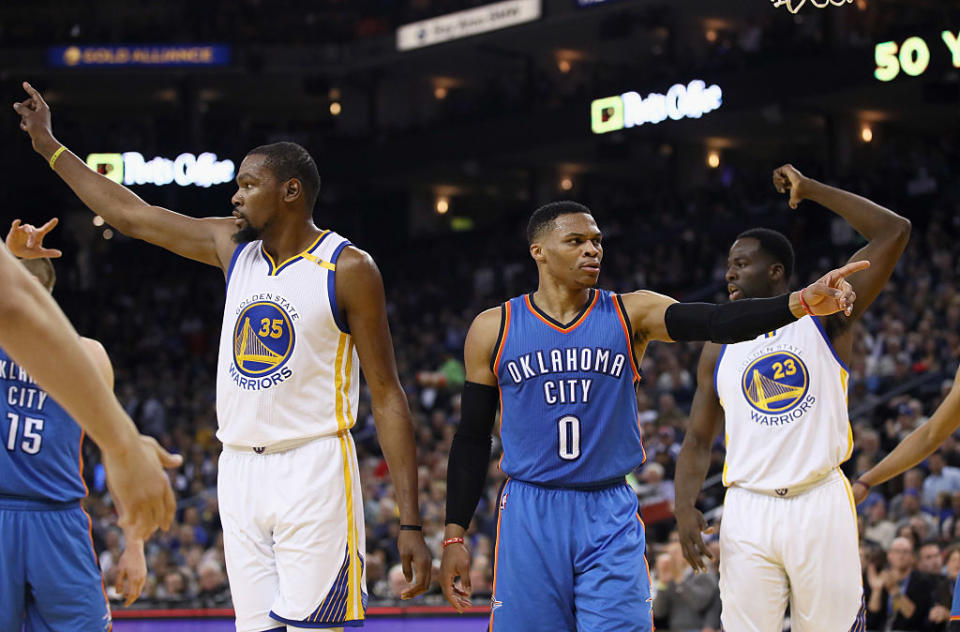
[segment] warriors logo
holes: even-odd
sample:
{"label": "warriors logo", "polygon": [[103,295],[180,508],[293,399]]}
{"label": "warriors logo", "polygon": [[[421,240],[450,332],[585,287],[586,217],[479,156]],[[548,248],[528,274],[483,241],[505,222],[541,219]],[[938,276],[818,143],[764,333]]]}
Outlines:
{"label": "warriors logo", "polygon": [[282,367],[291,356],[295,340],[294,330],[289,316],[278,304],[268,301],[250,303],[242,310],[237,319],[234,331],[234,361],[236,368],[242,375],[252,378],[258,378],[270,375]]}
{"label": "warriors logo", "polygon": [[784,351],[777,351],[762,356],[753,361],[743,373],[741,385],[744,393],[751,406],[762,414],[774,415],[790,411],[804,399],[809,386],[809,376],[807,367],[797,355]]}

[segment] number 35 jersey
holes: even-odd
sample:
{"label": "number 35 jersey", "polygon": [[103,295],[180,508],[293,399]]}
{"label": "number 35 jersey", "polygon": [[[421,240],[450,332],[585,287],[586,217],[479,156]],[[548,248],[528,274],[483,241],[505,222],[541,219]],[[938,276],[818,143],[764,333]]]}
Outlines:
{"label": "number 35 jersey", "polygon": [[635,385],[639,375],[632,347],[630,324],[619,295],[603,290],[591,290],[584,310],[566,326],[553,320],[535,305],[532,294],[516,297],[504,304],[503,324],[492,362],[501,393],[501,438],[503,446],[502,470],[511,477],[531,483],[564,487],[589,486],[622,477],[644,462]]}
{"label": "number 35 jersey", "polygon": [[82,476],[81,444],[83,435],[81,428],[16,362],[0,348],[0,386],[4,402],[0,406],[0,495],[58,502],[70,501],[86,497],[87,491]]}
{"label": "number 35 jersey", "polygon": [[776,492],[784,496],[788,491],[816,482],[849,458],[852,448],[852,437],[847,408],[848,370],[835,351],[819,319],[805,316],[793,323],[752,340],[724,346],[715,368],[715,389],[725,412],[726,458],[723,473],[723,483],[766,493]]}
{"label": "number 35 jersey", "polygon": [[269,447],[347,431],[354,423],[359,393],[359,364],[353,339],[338,312],[335,288],[336,261],[349,242],[332,231],[323,231],[309,248],[281,264],[274,261],[258,241],[238,246],[229,267],[218,363],[217,392],[218,437],[224,444],[252,448]]}

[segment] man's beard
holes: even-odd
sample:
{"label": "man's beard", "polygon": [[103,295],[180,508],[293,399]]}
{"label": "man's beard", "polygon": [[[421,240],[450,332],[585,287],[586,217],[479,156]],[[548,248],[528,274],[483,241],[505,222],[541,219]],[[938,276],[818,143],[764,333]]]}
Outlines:
{"label": "man's beard", "polygon": [[243,227],[236,232],[232,237],[233,241],[238,244],[242,244],[251,242],[260,239],[263,230],[255,227],[248,222],[245,222]]}

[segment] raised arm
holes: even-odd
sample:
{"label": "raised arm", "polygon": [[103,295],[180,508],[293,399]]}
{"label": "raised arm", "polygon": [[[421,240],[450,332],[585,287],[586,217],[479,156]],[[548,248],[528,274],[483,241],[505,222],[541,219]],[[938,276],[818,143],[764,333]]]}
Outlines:
{"label": "raised arm", "polygon": [[696,508],[695,504],[709,468],[712,443],[723,426],[723,412],[714,384],[714,374],[722,346],[707,342],[702,350],[697,370],[697,387],[692,404],[688,427],[678,456],[675,477],[675,510],[680,541],[684,557],[696,572],[708,570],[702,556],[713,557],[700,535],[708,528],[702,513]]}
{"label": "raised arm", "polygon": [[[347,247],[336,262],[335,288],[338,304],[342,306],[371,396],[372,410],[379,440],[395,489],[401,524],[421,525],[417,479],[417,455],[413,426],[406,397],[398,377],[393,345],[387,318],[383,282],[378,268],[370,255],[356,248]],[[420,531],[400,530],[398,545],[405,578],[416,583],[402,593],[403,600],[414,597],[428,590],[431,574],[431,557]]]}
{"label": "raised arm", "polygon": [[870,306],[886,284],[909,240],[912,225],[909,220],[863,197],[819,182],[804,176],[791,165],[787,164],[775,170],[773,176],[774,185],[781,193],[790,192],[789,205],[795,209],[802,200],[807,199],[818,203],[844,219],[869,242],[850,257],[849,262],[866,260],[871,262],[870,269],[849,279],[858,299],[847,320],[855,320]]}
{"label": "raised arm", "polygon": [[233,218],[223,217],[196,219],[147,203],[127,188],[90,169],[82,160],[59,143],[52,133],[50,109],[40,94],[27,82],[23,86],[30,98],[13,106],[21,118],[20,127],[29,134],[33,147],[74,192],[86,206],[123,234],[152,243],[184,257],[222,268],[226,272],[235,246],[230,239],[236,230]]}
{"label": "raised arm", "polygon": [[878,485],[904,472],[919,463],[936,450],[960,425],[960,370],[958,370],[951,390],[932,416],[924,423],[913,431],[889,454],[872,468],[858,478],[854,485],[854,493],[857,504],[866,497],[870,486]]}
{"label": "raised arm", "polygon": [[831,271],[804,289],[772,298],[740,300],[725,304],[679,303],[667,296],[648,291],[640,291],[623,295],[624,305],[634,329],[635,346],[642,347],[651,340],[668,342],[705,340],[721,343],[732,343],[751,339],[788,324],[808,313],[812,315],[825,315],[852,310],[857,297],[846,277],[871,265],[866,261],[858,261]]}
{"label": "raised arm", "polygon": [[464,351],[466,378],[461,403],[461,420],[453,440],[448,461],[446,522],[440,577],[440,584],[444,595],[452,606],[460,612],[471,606],[470,553],[462,539],[472,519],[483,493],[492,443],[491,435],[499,401],[499,394],[496,377],[491,369],[493,351],[499,335],[503,313],[501,307],[483,311],[473,322],[466,337]]}
{"label": "raised arm", "polygon": [[121,504],[121,525],[130,527],[140,537],[147,537],[158,527],[167,528],[173,519],[175,504],[172,491],[161,465],[175,466],[179,462],[164,452],[150,449],[140,441],[135,427],[107,386],[97,366],[81,343],[78,335],[49,294],[4,247],[0,248],[0,344],[80,425],[100,447],[111,490]]}

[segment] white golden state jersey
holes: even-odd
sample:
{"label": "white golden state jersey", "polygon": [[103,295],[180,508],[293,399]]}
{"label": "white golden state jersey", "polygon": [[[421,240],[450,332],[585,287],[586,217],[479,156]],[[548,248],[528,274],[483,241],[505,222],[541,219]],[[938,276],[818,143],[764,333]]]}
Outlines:
{"label": "white golden state jersey", "polygon": [[819,318],[806,316],[797,321],[753,340],[723,346],[714,374],[715,389],[725,412],[726,456],[723,472],[723,484],[782,496],[817,482],[849,458],[853,445],[847,402],[848,369],[836,353]]}
{"label": "white golden state jersey", "polygon": [[218,361],[217,392],[218,437],[224,444],[258,449],[343,433],[353,426],[359,391],[359,363],[351,336],[337,309],[335,289],[335,264],[342,250],[351,243],[333,231],[324,231],[308,249],[278,265],[257,240],[237,247],[228,270],[226,296]]}

